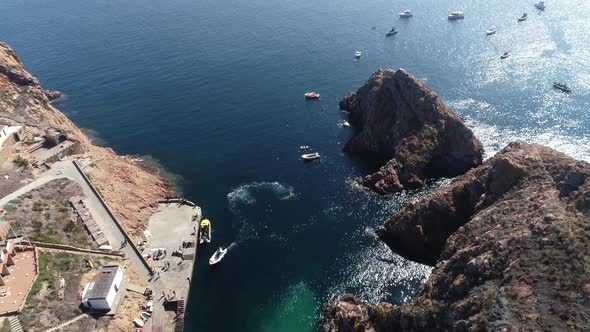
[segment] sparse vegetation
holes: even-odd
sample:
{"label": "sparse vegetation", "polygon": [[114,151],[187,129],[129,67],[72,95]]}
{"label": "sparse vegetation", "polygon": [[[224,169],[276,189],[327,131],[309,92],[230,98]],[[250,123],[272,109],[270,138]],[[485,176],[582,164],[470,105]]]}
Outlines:
{"label": "sparse vegetation", "polygon": [[[53,253],[40,251],[38,260],[39,264],[39,274],[27,298],[26,303],[19,317],[25,331],[36,331],[45,330],[71,319],[81,314],[79,295],[83,274],[92,270],[85,268],[84,255],[79,255],[67,253]],[[65,287],[63,291],[63,301],[59,297],[59,279],[64,277],[65,283]]]}
{"label": "sparse vegetation", "polygon": [[29,165],[29,161],[21,156],[19,155],[17,155],[13,161],[14,164],[20,169],[24,169],[28,167]]}
{"label": "sparse vegetation", "polygon": [[68,179],[59,179],[50,182],[11,201],[3,208],[9,212],[6,216],[6,221],[12,221],[16,224],[15,231],[19,233],[23,231],[27,234],[30,240],[49,243],[73,245],[77,247],[90,248],[95,247],[83,224],[75,221],[75,217],[69,204],[69,199],[82,193],[78,185]]}

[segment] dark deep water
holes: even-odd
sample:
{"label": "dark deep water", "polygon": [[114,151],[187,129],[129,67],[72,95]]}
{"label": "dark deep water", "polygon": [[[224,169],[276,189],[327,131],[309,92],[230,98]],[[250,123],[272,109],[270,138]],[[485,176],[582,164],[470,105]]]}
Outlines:
{"label": "dark deep water", "polygon": [[[170,171],[182,177],[180,183],[185,196],[201,205],[205,214],[214,224],[213,246],[201,250],[197,261],[186,331],[315,331],[323,304],[346,292],[355,292],[368,301],[406,302],[431,269],[402,259],[376,240],[371,230],[417,194],[382,197],[357,189],[351,180],[367,172],[367,166],[339,152],[351,131],[336,125],[343,117],[336,104],[344,94],[360,86],[375,69],[404,67],[437,91],[447,106],[464,117],[485,145],[488,157],[516,138],[546,144],[581,159],[590,160],[590,20],[590,2],[583,0],[549,0],[545,13],[535,11],[532,1],[395,1],[261,0],[239,1],[168,0],[136,1],[9,0],[0,2],[0,39],[12,45],[27,67],[47,89],[61,90],[68,96],[55,104],[81,127],[88,129],[121,154],[150,154]],[[216,246],[235,244],[221,265],[211,270],[206,262]],[[299,159],[298,145],[311,145],[324,155],[321,162],[304,164]],[[553,80],[566,81],[574,91],[569,96],[551,89]],[[323,95],[319,102],[305,102],[302,93],[315,89]],[[450,23],[445,16],[452,10],[464,10],[466,19]],[[415,12],[413,19],[402,21],[394,14],[408,8]],[[393,23],[401,30],[394,38],[383,37]],[[516,18],[526,10],[530,19],[517,25]],[[498,34],[486,38],[485,29],[496,25]],[[352,60],[356,48],[364,53],[359,63]],[[499,55],[507,49],[513,54],[502,62]]]}

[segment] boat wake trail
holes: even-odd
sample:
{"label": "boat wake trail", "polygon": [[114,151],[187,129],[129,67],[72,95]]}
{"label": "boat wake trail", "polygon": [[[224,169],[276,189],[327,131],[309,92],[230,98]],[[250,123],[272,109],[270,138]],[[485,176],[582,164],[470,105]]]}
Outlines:
{"label": "boat wake trail", "polygon": [[227,248],[227,250],[228,252],[234,248],[238,245],[240,241],[238,240],[239,241],[235,241],[230,244]]}
{"label": "boat wake trail", "polygon": [[296,197],[293,187],[276,182],[254,182],[241,185],[227,194],[228,206],[240,228],[238,238],[235,245],[246,239],[259,238],[258,230],[262,228],[268,227],[261,224],[268,221],[272,205],[277,203],[277,201],[285,201]]}

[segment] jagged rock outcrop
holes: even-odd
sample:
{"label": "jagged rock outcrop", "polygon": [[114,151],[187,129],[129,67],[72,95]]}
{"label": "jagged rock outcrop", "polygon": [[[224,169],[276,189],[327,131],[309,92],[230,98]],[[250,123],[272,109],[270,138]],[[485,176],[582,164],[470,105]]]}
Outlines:
{"label": "jagged rock outcrop", "polygon": [[377,172],[364,178],[363,185],[383,193],[417,188],[424,184],[425,179],[439,177],[455,177],[482,163],[483,147],[459,116],[449,111],[432,90],[401,68],[396,71],[388,70],[379,70],[372,75],[368,82],[356,91],[347,95],[340,103],[340,108],[349,113],[349,121],[356,131],[343,149],[349,153],[362,155],[385,165]]}
{"label": "jagged rock outcrop", "polygon": [[590,164],[576,160],[547,147],[523,143],[512,143],[502,151],[479,167],[455,179],[452,183],[420,201],[401,210],[378,231],[380,237],[394,250],[413,260],[437,264],[426,283],[420,287],[414,300],[408,304],[399,306],[388,304],[365,304],[349,294],[326,309],[332,331],[409,331],[452,330],[456,331],[587,330],[590,326],[590,214]]}
{"label": "jagged rock outcrop", "polygon": [[146,226],[150,215],[155,211],[159,199],[171,195],[171,188],[168,182],[162,178],[151,168],[134,163],[133,158],[117,156],[112,149],[94,146],[86,135],[71,121],[62,113],[51,105],[50,101],[61,96],[58,92],[44,90],[34,76],[27,72],[22,63],[10,46],[0,41],[0,125],[25,125],[26,135],[43,135],[44,131],[50,128],[56,128],[67,133],[69,137],[80,141],[83,157],[88,156],[93,160],[92,166],[85,169],[117,217],[123,224],[130,235],[141,237]]}
{"label": "jagged rock outcrop", "polygon": [[61,92],[53,90],[44,90],[45,94],[50,102],[54,101],[62,97],[63,95]]}

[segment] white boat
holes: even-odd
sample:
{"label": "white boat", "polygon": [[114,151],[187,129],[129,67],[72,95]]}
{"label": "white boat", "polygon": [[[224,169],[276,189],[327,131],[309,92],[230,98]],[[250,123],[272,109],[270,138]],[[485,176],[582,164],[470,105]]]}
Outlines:
{"label": "white boat", "polygon": [[227,249],[222,247],[220,247],[212,256],[209,260],[209,264],[212,265],[214,265],[220,262],[223,258],[227,252]]}
{"label": "white boat", "polygon": [[203,219],[200,223],[200,230],[199,243],[210,243],[211,241],[211,222],[207,219]]}
{"label": "white boat", "polygon": [[496,33],[496,28],[494,27],[490,27],[492,28],[488,28],[486,31],[486,35],[491,35]]}
{"label": "white boat", "polygon": [[304,154],[300,157],[305,160],[312,160],[319,159],[321,157],[319,153],[315,152],[316,153]]}
{"label": "white boat", "polygon": [[505,59],[509,57],[510,53],[508,52],[504,52],[500,57],[501,59]]}
{"label": "white boat", "polygon": [[452,12],[448,15],[448,19],[450,20],[454,20],[463,19],[464,17],[464,13],[460,11],[454,11],[456,12]]}
{"label": "white boat", "polygon": [[320,94],[315,92],[307,92],[309,93],[305,93],[304,95],[306,99],[318,99],[320,98]]}
{"label": "white boat", "polygon": [[544,1],[541,1],[537,3],[536,2],[535,7],[538,9],[542,11],[546,10],[545,9],[545,6]]}
{"label": "white boat", "polygon": [[413,15],[410,10],[406,10],[400,13],[399,14],[400,17],[403,18],[409,18],[413,16]]}
{"label": "white boat", "polygon": [[133,321],[134,325],[140,328],[144,327],[144,323],[141,319],[135,318]]}
{"label": "white boat", "polygon": [[362,55],[362,52],[358,50],[355,52],[355,59],[359,59]]}
{"label": "white boat", "polygon": [[518,18],[518,22],[520,22],[524,21],[528,18],[528,14],[527,13],[523,13],[521,17]]}
{"label": "white boat", "polygon": [[300,145],[300,151],[305,152],[310,150],[310,147],[306,145],[302,145],[301,147]]}

